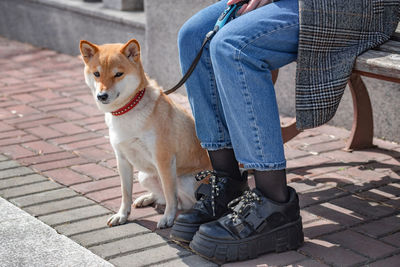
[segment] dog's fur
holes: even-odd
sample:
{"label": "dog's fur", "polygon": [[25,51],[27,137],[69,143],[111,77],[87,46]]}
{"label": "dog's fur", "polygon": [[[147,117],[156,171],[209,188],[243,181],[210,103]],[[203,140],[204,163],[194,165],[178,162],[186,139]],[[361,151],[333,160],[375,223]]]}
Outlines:
{"label": "dog's fur", "polygon": [[[90,88],[99,109],[105,112],[105,119],[109,129],[110,141],[116,155],[119,174],[121,178],[122,200],[119,211],[108,220],[107,225],[112,226],[125,223],[131,210],[132,196],[133,167],[139,171],[138,178],[141,185],[150,192],[134,200],[133,207],[143,207],[156,202],[166,205],[164,214],[156,226],[162,228],[172,226],[179,204],[182,209],[190,208],[194,202],[194,192],[196,184],[193,175],[197,172],[211,167],[207,153],[200,145],[195,133],[193,117],[182,108],[171,101],[154,82],[148,78],[143,69],[140,57],[140,45],[134,38],[125,44],[114,44],[96,45],[86,41],[80,41],[80,49],[85,65],[84,71],[86,83]],[[110,112],[115,111],[122,107],[132,99],[142,88],[146,88],[145,94],[137,106],[127,113],[121,116],[113,116]],[[106,92],[110,96],[106,101],[98,101],[97,94]],[[116,72],[122,73],[122,77],[117,77]],[[95,77],[94,72],[98,72],[99,77]]]}

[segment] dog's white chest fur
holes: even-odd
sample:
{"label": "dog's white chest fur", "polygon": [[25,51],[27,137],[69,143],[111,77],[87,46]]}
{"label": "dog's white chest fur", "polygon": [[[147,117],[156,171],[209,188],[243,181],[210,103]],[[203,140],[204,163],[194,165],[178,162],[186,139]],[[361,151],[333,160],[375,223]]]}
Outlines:
{"label": "dog's white chest fur", "polygon": [[119,150],[126,158],[137,170],[148,173],[153,173],[157,172],[156,168],[153,163],[154,161],[151,151],[155,151],[150,147],[153,147],[155,143],[155,137],[153,133],[148,133],[140,138],[134,138],[130,140],[127,140],[119,144],[118,147]]}
{"label": "dog's white chest fur", "polygon": [[[106,114],[106,122],[109,128],[110,141],[116,153],[120,153],[124,158],[128,160],[135,169],[148,173],[152,173],[156,172],[156,168],[153,163],[154,161],[153,157],[154,147],[156,143],[156,137],[153,129],[143,130],[147,115],[146,109],[141,109],[138,106],[138,110],[133,110],[126,114],[127,116],[113,117],[110,113]],[[139,103],[145,105],[147,103]]]}

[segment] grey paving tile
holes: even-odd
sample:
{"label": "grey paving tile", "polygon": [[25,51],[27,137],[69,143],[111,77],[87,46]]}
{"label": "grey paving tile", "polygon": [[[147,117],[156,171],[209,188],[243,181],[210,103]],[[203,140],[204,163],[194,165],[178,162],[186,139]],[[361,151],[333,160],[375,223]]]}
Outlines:
{"label": "grey paving tile", "polygon": [[161,262],[177,258],[186,256],[192,253],[183,249],[176,245],[172,244],[169,244],[164,246],[151,249],[128,255],[121,257],[115,258],[110,260],[111,263],[117,266],[138,266],[153,265],[157,265]]}
{"label": "grey paving tile", "polygon": [[38,174],[32,174],[30,175],[22,176],[18,176],[8,179],[4,179],[0,180],[0,190],[7,188],[19,186],[27,184],[29,184],[41,181],[48,181],[48,179]]}
{"label": "grey paving tile", "polygon": [[180,267],[191,266],[212,267],[217,267],[218,265],[203,258],[197,255],[189,255],[191,256],[183,257],[174,260],[163,263],[159,263],[151,266],[170,267]]}
{"label": "grey paving tile", "polygon": [[128,223],[126,224],[109,228],[98,230],[92,232],[76,235],[71,238],[80,244],[87,246],[93,246],[112,241],[122,238],[141,234],[150,233],[150,230],[136,223]]}
{"label": "grey paving tile", "polygon": [[255,266],[265,266],[263,265],[272,266],[285,266],[295,262],[298,262],[307,259],[305,256],[295,251],[286,251],[288,252],[278,253],[269,253],[262,255],[261,254],[258,258],[246,261],[239,262],[235,262],[224,264],[223,267],[232,267]]}
{"label": "grey paving tile", "polygon": [[7,161],[0,161],[0,170],[4,170],[12,168],[19,167],[20,165],[17,161],[11,160]]}
{"label": "grey paving tile", "polygon": [[24,175],[33,173],[35,172],[31,169],[26,167],[20,167],[18,168],[3,170],[0,171],[0,179],[4,179],[12,177]]}
{"label": "grey paving tile", "polygon": [[0,190],[0,195],[5,198],[19,197],[22,196],[30,194],[35,193],[46,191],[62,187],[62,186],[54,182],[49,181],[46,181],[42,182],[33,184],[25,185],[18,187],[7,189]]}
{"label": "grey paving tile", "polygon": [[130,252],[142,250],[155,246],[160,245],[167,244],[167,241],[160,236],[154,233],[149,233],[140,235],[100,245],[92,247],[89,247],[91,251],[100,256],[107,259],[111,257],[118,256],[118,254],[124,254]]}
{"label": "grey paving tile", "polygon": [[108,228],[107,224],[106,223],[108,219],[111,215],[111,212],[110,214],[98,217],[92,218],[77,222],[71,223],[68,222],[64,224],[55,227],[55,228],[58,232],[63,234],[67,236],[70,236],[95,230],[103,229]]}
{"label": "grey paving tile", "polygon": [[32,194],[11,199],[10,202],[11,202],[22,208],[29,206],[43,203],[62,199],[67,198],[78,195],[76,192],[68,188],[60,188],[60,189],[42,192],[36,193],[37,194]]}
{"label": "grey paving tile", "polygon": [[99,206],[91,206],[87,207],[79,208],[72,210],[60,212],[48,215],[41,216],[37,217],[42,221],[49,225],[54,227],[55,226],[70,222],[74,222],[80,220],[110,213],[110,211],[102,206],[98,205]]}
{"label": "grey paving tile", "polygon": [[47,203],[30,206],[24,209],[26,211],[32,215],[37,216],[45,215],[48,214],[65,210],[82,207],[96,204],[95,202],[84,197],[75,197],[63,200],[49,202]]}

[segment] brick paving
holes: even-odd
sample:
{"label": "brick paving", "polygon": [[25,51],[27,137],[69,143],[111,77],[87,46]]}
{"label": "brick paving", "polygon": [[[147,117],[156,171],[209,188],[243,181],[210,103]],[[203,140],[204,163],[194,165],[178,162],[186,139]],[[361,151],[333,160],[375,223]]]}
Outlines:
{"label": "brick paving", "polygon": [[[83,77],[83,66],[79,58],[0,38],[0,195],[83,246],[117,266],[216,266],[183,247],[178,246],[168,239],[169,230],[155,230],[160,215],[154,207],[134,209],[126,225],[110,228],[106,227],[106,218],[118,209],[121,196],[115,158],[108,142],[107,131],[102,114],[96,108]],[[376,148],[349,153],[342,150],[350,131],[330,126],[323,126],[316,129],[305,131],[284,146],[288,162],[288,177],[290,184],[299,192],[306,242],[300,249],[279,254],[272,253],[251,261],[225,264],[230,266],[399,266],[400,253],[400,145],[379,139],[374,140]],[[144,190],[135,181],[133,197],[138,197]],[[186,98],[174,95],[173,99],[188,108]],[[289,118],[282,118],[283,123]]]}

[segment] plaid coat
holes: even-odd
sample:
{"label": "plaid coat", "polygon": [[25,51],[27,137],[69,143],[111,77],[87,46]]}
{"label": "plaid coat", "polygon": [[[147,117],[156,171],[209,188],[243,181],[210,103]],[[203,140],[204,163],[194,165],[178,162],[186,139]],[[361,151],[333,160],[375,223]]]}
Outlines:
{"label": "plaid coat", "polygon": [[337,109],[357,56],[370,48],[377,46],[388,40],[395,29],[399,20],[400,8],[400,0],[299,0],[300,29],[296,79],[296,116],[298,129],[303,129],[316,127],[325,123],[333,117]]}

